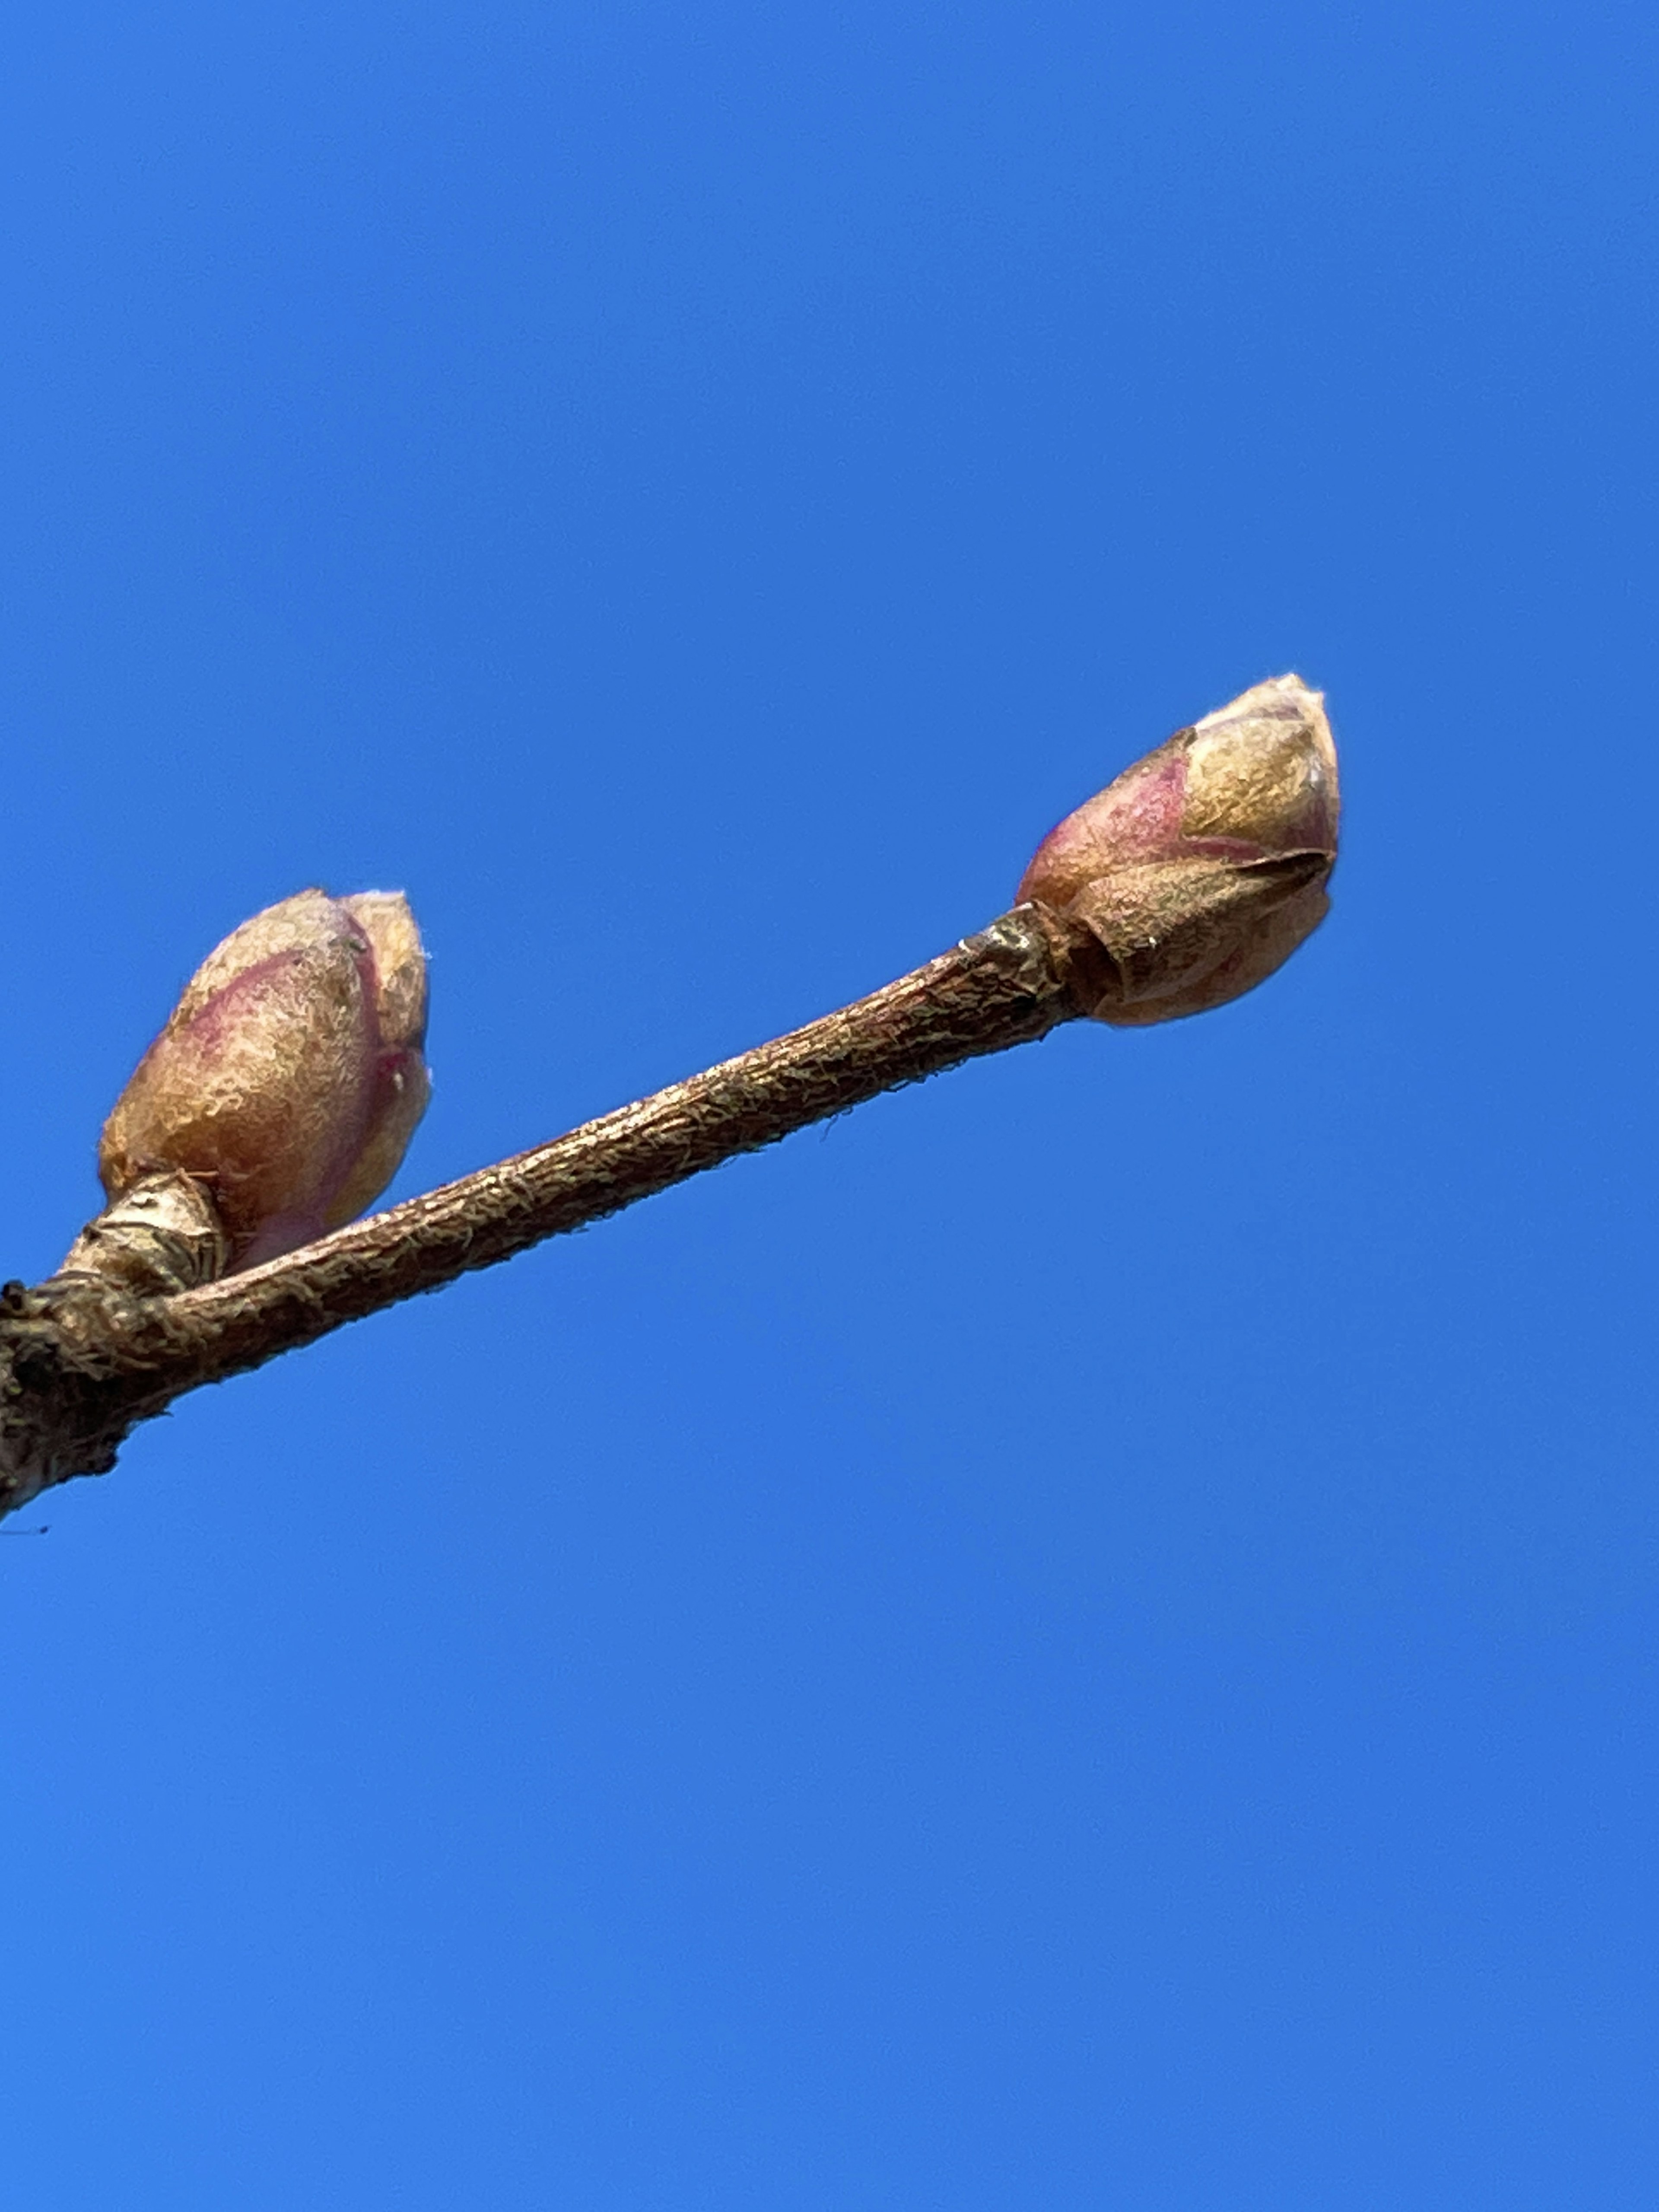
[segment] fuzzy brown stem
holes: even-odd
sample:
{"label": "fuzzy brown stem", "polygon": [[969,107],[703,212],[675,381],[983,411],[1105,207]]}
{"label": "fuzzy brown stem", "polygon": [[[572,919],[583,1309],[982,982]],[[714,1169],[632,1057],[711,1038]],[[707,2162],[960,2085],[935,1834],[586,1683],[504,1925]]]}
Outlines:
{"label": "fuzzy brown stem", "polygon": [[524,1154],[367,1219],[264,1266],[172,1296],[143,1296],[97,1274],[64,1274],[32,1291],[11,1284],[0,1297],[0,1510],[10,1510],[52,1483],[108,1468],[126,1431],[187,1390],[252,1368],[357,1319],[605,1216],[732,1157],[968,1059],[1039,1037],[1098,1001],[1103,956],[1084,928],[1026,904],[932,963],[848,1007]]}

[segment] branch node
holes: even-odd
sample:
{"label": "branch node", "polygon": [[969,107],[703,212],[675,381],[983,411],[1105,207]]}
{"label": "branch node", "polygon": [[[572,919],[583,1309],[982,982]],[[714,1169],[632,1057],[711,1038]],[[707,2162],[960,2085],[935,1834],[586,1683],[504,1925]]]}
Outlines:
{"label": "branch node", "polygon": [[218,1279],[228,1266],[230,1247],[215,1201],[204,1182],[179,1170],[154,1173],[134,1182],[82,1230],[53,1279],[90,1276],[142,1297],[173,1295]]}

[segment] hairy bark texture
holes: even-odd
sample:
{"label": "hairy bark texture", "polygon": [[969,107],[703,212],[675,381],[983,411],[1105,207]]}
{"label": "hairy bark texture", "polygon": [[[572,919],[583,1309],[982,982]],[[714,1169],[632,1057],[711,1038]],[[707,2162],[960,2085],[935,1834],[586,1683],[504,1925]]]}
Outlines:
{"label": "hairy bark texture", "polygon": [[[107,1472],[129,1430],[191,1389],[246,1370],[347,1323],[609,1214],[730,1158],[975,1056],[1037,1038],[1099,1003],[1111,963],[1088,930],[1036,904],[1024,904],[933,962],[849,1007],[529,1152],[335,1233],[264,1265],[170,1295],[143,1295],[131,1285],[149,1279],[135,1263],[98,1271],[100,1250],[132,1249],[131,1224],[101,1237],[95,1224],[76,1242],[70,1271],[32,1289],[14,1281],[0,1291],[0,1513],[76,1474]],[[147,1254],[156,1243],[147,1221],[139,1223]]]}

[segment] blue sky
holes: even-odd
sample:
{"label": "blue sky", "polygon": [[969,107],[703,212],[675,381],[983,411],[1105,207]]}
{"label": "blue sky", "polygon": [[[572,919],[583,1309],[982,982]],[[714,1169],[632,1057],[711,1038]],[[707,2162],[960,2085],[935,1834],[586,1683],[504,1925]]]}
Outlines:
{"label": "blue sky", "polygon": [[1070,1030],[908,1092],[180,1407],[0,1544],[2,1996],[13,2056],[0,2161],[30,2212],[570,2208],[720,2212],[1646,2212],[1659,2170],[1659,1574],[1651,1199],[1656,18],[1623,7],[526,6],[14,10],[0,127],[0,701],[5,718],[5,1274],[46,1273],[93,1206],[99,1123],[188,971],[246,914],[307,884],[408,890],[433,953],[434,1102],[397,1188],[407,1194],[526,1145],[877,987],[998,913],[1052,821],[1176,726],[1289,667],[1326,690],[1348,808],[1331,921],[1258,994],[1168,1031]]}

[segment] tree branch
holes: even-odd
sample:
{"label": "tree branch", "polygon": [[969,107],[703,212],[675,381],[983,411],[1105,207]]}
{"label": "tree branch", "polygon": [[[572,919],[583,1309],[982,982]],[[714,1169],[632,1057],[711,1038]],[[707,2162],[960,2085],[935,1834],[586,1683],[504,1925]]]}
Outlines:
{"label": "tree branch", "polygon": [[1027,903],[933,962],[856,1004],[529,1152],[344,1229],[268,1264],[172,1296],[143,1296],[94,1274],[64,1273],[31,1290],[14,1282],[0,1291],[0,1513],[76,1474],[107,1472],[126,1433],[186,1391],[252,1368],[360,1318],[605,1216],[732,1157],[970,1058],[1039,1037],[1099,1002],[1107,959],[1087,927]]}

